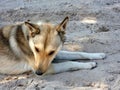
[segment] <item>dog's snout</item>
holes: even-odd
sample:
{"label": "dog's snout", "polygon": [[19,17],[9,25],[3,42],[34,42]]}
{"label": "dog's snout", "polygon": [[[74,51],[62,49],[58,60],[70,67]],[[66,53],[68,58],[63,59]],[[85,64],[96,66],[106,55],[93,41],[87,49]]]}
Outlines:
{"label": "dog's snout", "polygon": [[35,73],[38,75],[42,75],[43,73],[39,70],[38,69]]}

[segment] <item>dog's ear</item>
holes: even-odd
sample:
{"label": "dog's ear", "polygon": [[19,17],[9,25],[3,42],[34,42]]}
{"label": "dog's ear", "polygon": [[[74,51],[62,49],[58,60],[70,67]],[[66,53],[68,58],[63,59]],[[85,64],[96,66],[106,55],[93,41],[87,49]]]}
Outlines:
{"label": "dog's ear", "polygon": [[39,26],[35,24],[31,23],[27,21],[26,20],[25,24],[29,29],[30,35],[33,37],[37,34],[41,33],[40,32]]}
{"label": "dog's ear", "polygon": [[65,32],[67,24],[69,20],[69,17],[68,16],[66,17],[65,18],[58,26],[57,29],[58,32],[63,31]]}
{"label": "dog's ear", "polygon": [[60,37],[63,43],[65,42],[66,37],[65,36],[66,26],[69,20],[69,17],[65,17],[65,19],[58,25],[56,31],[57,29],[58,34]]}

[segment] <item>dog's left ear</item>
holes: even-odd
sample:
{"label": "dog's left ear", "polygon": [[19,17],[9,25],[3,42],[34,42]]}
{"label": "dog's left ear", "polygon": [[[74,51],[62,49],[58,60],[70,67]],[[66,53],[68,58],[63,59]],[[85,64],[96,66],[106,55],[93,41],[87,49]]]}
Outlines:
{"label": "dog's left ear", "polygon": [[66,18],[65,16],[65,19],[58,25],[57,30],[59,33],[61,31],[65,32],[67,24],[69,20],[69,19],[68,15]]}
{"label": "dog's left ear", "polygon": [[63,43],[64,43],[66,38],[65,35],[66,27],[69,20],[69,17],[65,17],[65,19],[58,25],[56,31],[57,29],[58,34],[60,37]]}

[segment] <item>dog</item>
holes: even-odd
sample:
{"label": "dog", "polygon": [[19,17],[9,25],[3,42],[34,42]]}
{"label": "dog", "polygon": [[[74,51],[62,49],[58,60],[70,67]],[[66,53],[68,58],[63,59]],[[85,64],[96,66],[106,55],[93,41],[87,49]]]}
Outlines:
{"label": "dog", "polygon": [[[69,17],[65,17],[65,19],[59,24],[53,24],[46,22],[39,22],[35,23],[35,22],[28,21],[18,24],[13,25],[9,25],[5,26],[0,29],[0,73],[5,74],[20,74],[28,71],[32,71],[36,74],[38,75],[51,74],[63,72],[71,70],[86,69],[91,69],[97,66],[96,62],[89,62],[85,63],[72,61],[72,60],[79,59],[101,59],[105,58],[106,55],[103,53],[90,53],[80,52],[60,51],[60,50],[63,45],[65,41],[65,37],[66,27],[69,20]],[[54,60],[63,60],[66,62],[57,63],[53,63],[52,61]]]}

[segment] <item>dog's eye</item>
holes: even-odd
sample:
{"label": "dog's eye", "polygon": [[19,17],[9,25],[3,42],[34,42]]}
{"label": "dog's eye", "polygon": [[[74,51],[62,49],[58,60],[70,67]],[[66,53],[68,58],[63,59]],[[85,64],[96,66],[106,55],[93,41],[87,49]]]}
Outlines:
{"label": "dog's eye", "polygon": [[37,52],[40,52],[38,48],[36,46],[35,49]]}
{"label": "dog's eye", "polygon": [[48,55],[50,55],[54,54],[55,51],[51,51]]}

